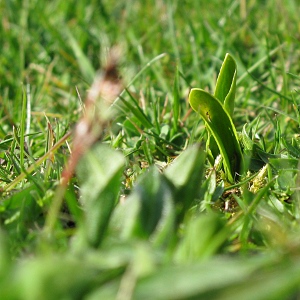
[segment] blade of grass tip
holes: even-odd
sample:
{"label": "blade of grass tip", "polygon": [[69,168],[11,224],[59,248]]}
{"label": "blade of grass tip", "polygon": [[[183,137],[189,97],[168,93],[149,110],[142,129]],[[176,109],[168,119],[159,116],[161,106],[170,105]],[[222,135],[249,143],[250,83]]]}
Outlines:
{"label": "blade of grass tip", "polygon": [[21,115],[20,134],[20,165],[23,171],[24,167],[24,159],[25,153],[24,155],[25,149],[25,140],[26,122],[27,104],[27,96],[25,90],[23,90],[23,94],[22,109]]}
{"label": "blade of grass tip", "polygon": [[[50,122],[48,118],[46,116],[47,124],[47,135],[46,148],[46,152],[49,152],[52,147],[53,147],[54,143],[54,133]],[[45,164],[44,179],[47,180],[50,175],[51,168],[53,159],[53,155],[49,155],[51,156],[46,160]]]}
{"label": "blade of grass tip", "polygon": [[172,102],[173,110],[173,135],[177,133],[178,129],[179,110],[179,103],[180,99],[179,94],[179,72],[178,67],[177,67],[175,75],[174,85],[173,92],[173,104]]}
{"label": "blade of grass tip", "polygon": [[29,136],[30,132],[31,118],[31,96],[30,89],[30,85],[29,82],[26,86],[27,103],[26,106],[26,124],[25,137],[25,141],[28,148],[29,146]]}

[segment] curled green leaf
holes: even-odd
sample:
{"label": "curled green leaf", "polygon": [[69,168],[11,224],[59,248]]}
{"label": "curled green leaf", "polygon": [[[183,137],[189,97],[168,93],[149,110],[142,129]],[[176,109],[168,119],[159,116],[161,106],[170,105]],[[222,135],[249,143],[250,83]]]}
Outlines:
{"label": "curled green leaf", "polygon": [[239,172],[242,164],[242,155],[235,127],[229,114],[218,99],[202,89],[195,88],[191,90],[189,97],[189,101],[192,108],[205,120],[207,127],[214,138],[217,144],[223,159],[223,164],[227,178],[230,182],[234,182],[235,174]]}
{"label": "curled green leaf", "polygon": [[235,61],[231,55],[227,53],[224,60],[219,73],[216,84],[214,96],[222,103],[225,109],[232,117],[234,109],[234,104],[236,88],[236,82],[237,70]]}

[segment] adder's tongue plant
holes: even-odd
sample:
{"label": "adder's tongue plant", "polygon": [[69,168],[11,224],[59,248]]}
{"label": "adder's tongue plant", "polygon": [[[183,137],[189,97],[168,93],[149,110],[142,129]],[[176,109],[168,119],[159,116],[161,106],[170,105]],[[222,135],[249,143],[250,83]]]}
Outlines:
{"label": "adder's tongue plant", "polygon": [[215,159],[217,155],[221,154],[223,161],[223,166],[226,178],[230,183],[233,183],[242,166],[243,160],[242,154],[235,127],[232,120],[234,105],[236,85],[236,75],[237,73],[235,60],[233,58],[230,54],[226,54],[225,58],[219,73],[217,81],[214,95],[211,94],[199,88],[193,88],[189,95],[189,101],[191,106],[204,120],[209,133],[208,145],[207,150],[212,159]]}

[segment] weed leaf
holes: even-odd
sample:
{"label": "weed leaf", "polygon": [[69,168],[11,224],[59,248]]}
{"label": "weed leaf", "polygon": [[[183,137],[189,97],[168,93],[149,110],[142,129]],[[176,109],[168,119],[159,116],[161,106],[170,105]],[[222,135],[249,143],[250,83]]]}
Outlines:
{"label": "weed leaf", "polygon": [[119,190],[124,162],[123,156],[117,152],[104,145],[96,145],[82,158],[78,166],[77,171],[78,176],[81,182],[81,194],[86,215],[85,224],[85,233],[89,244],[96,247],[100,244],[106,230],[108,222],[117,200],[119,194]]}
{"label": "weed leaf", "polygon": [[174,201],[171,188],[165,177],[159,173],[157,169],[153,167],[141,178],[138,184],[130,196],[126,199],[124,204],[118,206],[111,225],[114,226],[120,231],[121,238],[125,239],[134,238],[143,238],[148,239],[151,235],[151,240],[159,245],[166,244],[173,231],[174,223]]}
{"label": "weed leaf", "polygon": [[225,109],[231,117],[233,116],[236,85],[236,77],[237,73],[235,60],[233,59],[231,55],[227,53],[224,60],[222,65],[218,76],[214,95],[223,105]]}
{"label": "weed leaf", "polygon": [[229,114],[224,108],[219,100],[207,92],[201,89],[195,88],[191,90],[189,97],[189,101],[192,108],[204,119],[209,130],[216,142],[222,155],[225,172],[230,182],[234,182],[235,173],[239,172],[242,162],[242,155],[236,131],[235,127]]}
{"label": "weed leaf", "polygon": [[204,171],[206,155],[204,151],[197,145],[189,148],[180,154],[167,169],[165,172],[165,175],[169,180],[176,188],[175,196],[175,200],[178,206],[179,213],[184,214],[188,210],[198,194],[201,186],[202,178]]}

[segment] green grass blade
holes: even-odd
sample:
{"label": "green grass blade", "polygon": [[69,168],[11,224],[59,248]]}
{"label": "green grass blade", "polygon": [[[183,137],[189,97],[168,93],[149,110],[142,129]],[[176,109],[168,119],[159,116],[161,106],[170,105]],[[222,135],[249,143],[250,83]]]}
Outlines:
{"label": "green grass blade", "polygon": [[282,43],[282,44],[278,46],[272,50],[266,55],[264,56],[254,64],[240,76],[239,77],[238,81],[237,79],[237,84],[240,84],[244,79],[248,77],[248,75],[258,68],[258,67],[262,65],[262,63],[266,61],[270,56],[272,56],[277,53],[280,49],[286,45],[286,43]]}
{"label": "green grass blade", "polygon": [[179,92],[179,72],[178,68],[177,68],[175,76],[173,91],[173,101],[172,105],[173,111],[173,128],[175,134],[178,130],[179,108],[180,109],[179,103],[180,99]]}
{"label": "green grass blade", "polygon": [[92,83],[95,76],[95,71],[91,63],[72,34],[69,30],[65,29],[65,32],[67,37],[67,41],[71,47],[73,51],[80,69],[84,78],[88,83]]}
{"label": "green grass blade", "polygon": [[[153,63],[160,60],[166,56],[168,54],[164,53],[161,53],[148,62],[131,80],[127,85],[127,89],[136,82],[136,81],[147,69],[151,67]],[[113,102],[112,106],[116,105],[116,104],[120,98],[119,97]],[[125,94],[126,90],[125,88],[121,93],[120,96],[123,96]]]}
{"label": "green grass blade", "polygon": [[24,168],[24,164],[25,148],[24,149],[25,143],[25,136],[26,118],[27,99],[27,98],[25,90],[23,92],[22,111],[21,115],[20,134],[20,164],[21,168]]}
{"label": "green grass blade", "polygon": [[242,155],[235,127],[229,114],[223,107],[219,100],[214,97],[207,92],[201,89],[194,89],[191,90],[189,97],[189,101],[192,108],[204,119],[209,130],[216,141],[224,161],[224,166],[225,172],[230,182],[234,182],[235,173],[239,172],[242,162]]}
{"label": "green grass blade", "polygon": [[148,118],[140,107],[136,100],[133,97],[129,91],[127,89],[127,94],[129,95],[130,99],[133,104],[132,104],[124,98],[121,96],[119,97],[122,102],[121,103],[125,105],[128,110],[135,116],[144,127],[148,129],[153,127],[152,123],[150,122]]}

